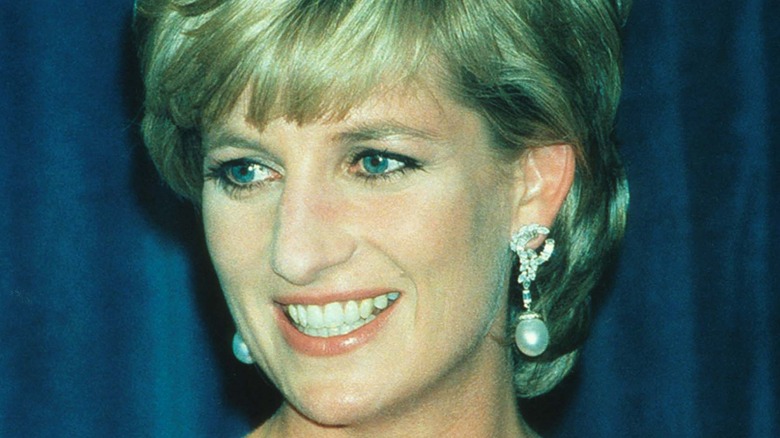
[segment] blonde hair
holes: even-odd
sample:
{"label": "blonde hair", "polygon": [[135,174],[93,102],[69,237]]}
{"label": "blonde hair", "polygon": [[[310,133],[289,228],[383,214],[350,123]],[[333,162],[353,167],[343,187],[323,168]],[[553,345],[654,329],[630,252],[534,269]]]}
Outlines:
{"label": "blonde hair", "polygon": [[[203,180],[200,133],[227,115],[243,92],[250,90],[249,119],[260,126],[277,117],[303,121],[342,116],[382,87],[401,85],[431,74],[459,101],[480,113],[492,128],[497,148],[515,153],[530,148],[565,142],[575,148],[578,160],[575,182],[551,230],[557,243],[556,256],[540,268],[535,308],[548,322],[552,342],[546,354],[532,360],[515,353],[515,385],[519,396],[534,396],[550,390],[570,371],[589,327],[589,296],[622,236],[628,199],[627,185],[612,136],[620,88],[620,30],[629,6],[618,0],[265,0],[138,0],[137,26],[141,40],[141,56],[146,89],[143,133],[149,152],[161,174],[176,192],[198,203]],[[519,302],[512,301],[512,316],[519,310]]]}

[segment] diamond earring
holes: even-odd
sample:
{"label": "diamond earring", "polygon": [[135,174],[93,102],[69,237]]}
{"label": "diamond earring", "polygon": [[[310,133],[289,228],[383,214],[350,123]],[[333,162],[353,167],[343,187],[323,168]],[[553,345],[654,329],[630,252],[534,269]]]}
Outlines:
{"label": "diamond earring", "polygon": [[538,254],[532,249],[527,247],[528,243],[540,236],[545,236],[549,234],[549,229],[538,224],[530,224],[523,227],[511,237],[510,248],[517,254],[519,261],[519,268],[518,283],[522,285],[522,299],[525,310],[518,318],[518,322],[515,333],[515,341],[518,348],[525,356],[534,357],[543,354],[549,343],[549,333],[546,325],[539,314],[531,310],[532,298],[530,290],[531,283],[535,280],[538,267],[549,259],[554,249],[554,239],[545,239],[542,251]]}
{"label": "diamond earring", "polygon": [[236,332],[233,338],[232,344],[232,348],[234,356],[241,362],[245,364],[252,364],[254,361],[252,357],[248,347],[240,334]]}

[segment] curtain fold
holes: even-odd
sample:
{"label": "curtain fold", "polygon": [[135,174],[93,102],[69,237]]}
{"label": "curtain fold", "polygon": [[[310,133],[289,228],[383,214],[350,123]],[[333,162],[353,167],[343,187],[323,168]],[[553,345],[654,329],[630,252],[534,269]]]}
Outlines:
{"label": "curtain fold", "polygon": [[[277,395],[252,368],[239,365],[230,355],[231,322],[207,258],[196,211],[166,190],[146,157],[138,132],[141,88],[130,29],[132,1],[66,2],[31,1],[0,4],[0,319],[0,436],[238,436],[249,431],[277,400]],[[595,298],[596,322],[577,370],[556,392],[522,404],[532,424],[546,436],[607,437],[611,436],[780,437],[780,335],[780,237],[780,110],[780,2],[770,0],[727,1],[636,1],[625,32],[625,88],[617,126],[632,193],[629,226],[619,263]]]}

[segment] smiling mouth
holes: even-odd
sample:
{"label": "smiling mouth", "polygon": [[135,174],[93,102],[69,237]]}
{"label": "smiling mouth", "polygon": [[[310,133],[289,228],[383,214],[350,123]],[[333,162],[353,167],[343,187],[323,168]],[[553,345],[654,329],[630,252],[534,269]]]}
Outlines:
{"label": "smiling mouth", "polygon": [[346,335],[371,322],[397,300],[400,294],[396,291],[371,298],[360,300],[352,300],[340,302],[332,302],[325,305],[317,305],[291,304],[284,306],[284,312],[295,328],[299,331],[309,336],[323,338]]}

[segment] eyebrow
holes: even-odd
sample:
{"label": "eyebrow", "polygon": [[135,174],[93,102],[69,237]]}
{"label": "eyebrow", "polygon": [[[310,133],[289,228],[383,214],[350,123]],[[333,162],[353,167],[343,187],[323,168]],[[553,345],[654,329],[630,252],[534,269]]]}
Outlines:
{"label": "eyebrow", "polygon": [[356,124],[346,131],[336,135],[336,140],[343,143],[352,143],[368,141],[378,141],[385,140],[396,137],[414,138],[431,141],[437,139],[437,136],[432,132],[411,127],[407,125],[395,122],[382,121],[375,123],[369,122]]}
{"label": "eyebrow", "polygon": [[[439,137],[430,131],[414,128],[401,123],[390,121],[373,122],[369,121],[354,124],[344,131],[336,134],[332,140],[345,144],[357,143],[369,141],[381,141],[396,138],[413,138],[430,141],[436,141]],[[251,139],[230,131],[222,129],[218,129],[205,137],[202,145],[204,153],[227,146],[252,149],[262,149],[262,144],[256,140]]]}
{"label": "eyebrow", "polygon": [[257,141],[253,140],[231,132],[223,130],[219,130],[212,134],[205,136],[203,143],[203,150],[206,152],[228,146],[257,149],[259,145]]}

